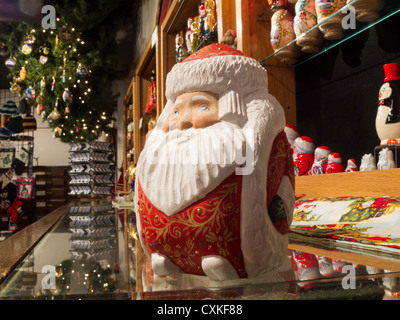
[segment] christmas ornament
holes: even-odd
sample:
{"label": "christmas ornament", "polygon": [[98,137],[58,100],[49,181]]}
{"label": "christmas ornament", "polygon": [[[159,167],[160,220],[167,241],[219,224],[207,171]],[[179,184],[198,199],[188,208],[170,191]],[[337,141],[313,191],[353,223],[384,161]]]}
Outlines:
{"label": "christmas ornament", "polygon": [[190,40],[191,46],[191,52],[195,52],[199,44],[200,38],[199,20],[199,16],[195,16],[192,21],[191,28],[191,36]]}
{"label": "christmas ornament", "polygon": [[203,2],[201,2],[198,7],[199,19],[199,25],[200,37],[200,41],[202,41],[204,39],[205,35],[205,28],[207,13],[206,15],[205,3]]}
{"label": "christmas ornament", "polygon": [[37,103],[42,105],[46,104],[47,100],[47,98],[42,94],[40,94],[37,98],[37,100],[36,98]]}
{"label": "christmas ornament", "polygon": [[32,106],[35,102],[36,100],[36,98],[30,98],[26,97],[27,103]]}
{"label": "christmas ornament", "polygon": [[70,112],[70,110],[68,106],[66,106],[65,111],[66,114],[69,114]]}
{"label": "christmas ornament", "polygon": [[340,154],[336,152],[332,152],[328,157],[328,164],[326,169],[326,173],[331,174],[331,173],[335,173],[344,172],[344,167],[342,163],[342,159]]}
{"label": "christmas ornament", "polygon": [[38,104],[36,110],[38,115],[42,115],[43,118],[45,114],[43,111],[44,109],[43,105]]}
{"label": "christmas ornament", "polygon": [[63,66],[62,78],[62,82],[65,83],[66,81],[66,57],[64,54],[63,62],[64,68]]}
{"label": "christmas ornament", "polygon": [[25,43],[30,46],[31,46],[35,43],[36,39],[36,38],[33,34],[29,34],[25,39]]}
{"label": "christmas ornament", "polygon": [[36,99],[36,93],[35,88],[34,88],[30,86],[30,87],[27,88],[25,92],[26,97],[29,99]]}
{"label": "christmas ornament", "polygon": [[39,58],[39,62],[43,65],[47,63],[49,59],[47,58],[49,57],[45,56],[41,55]]}
{"label": "christmas ornament", "polygon": [[9,52],[8,51],[8,46],[5,44],[6,43],[0,40],[0,56],[4,56],[3,57],[7,56]]}
{"label": "christmas ornament", "polygon": [[315,7],[315,0],[298,0],[295,7],[296,13],[294,20],[294,30],[296,35],[297,41],[296,40],[297,45],[301,47],[301,51],[308,53],[312,53],[318,51],[323,41],[323,36],[319,28],[315,28],[311,31],[308,30],[312,29],[317,23],[317,17]]}
{"label": "christmas ornament", "polygon": [[88,75],[88,71],[86,67],[83,65],[79,64],[77,68],[77,75],[82,78],[86,77]]}
{"label": "christmas ornament", "polygon": [[54,91],[55,89],[56,78],[56,74],[55,73],[52,77],[51,91]]}
{"label": "christmas ornament", "polygon": [[156,80],[155,71],[153,70],[152,72],[151,83],[148,90],[148,99],[145,112],[146,114],[150,114],[154,112],[154,108],[156,105]]}
{"label": "christmas ornament", "polygon": [[206,16],[206,23],[205,27],[206,33],[209,32],[215,32],[216,30],[216,12],[217,10],[216,5],[216,1],[214,0],[206,0],[205,2],[207,18]]}
{"label": "christmas ornament", "polygon": [[[223,44],[213,44],[202,48],[182,62],[175,64],[167,76],[165,96],[167,103],[139,157],[135,175],[135,210],[141,229],[138,233],[144,251],[151,259],[154,275],[190,274],[207,276],[212,280],[221,281],[230,279],[253,278],[261,274],[277,275],[278,269],[290,263],[287,257],[288,227],[291,223],[294,205],[294,182],[293,161],[284,129],[285,119],[283,109],[277,101],[268,95],[267,72],[255,59],[246,56],[241,52]],[[170,121],[174,121],[173,116],[178,116],[177,122],[186,121],[174,113],[178,95],[182,101],[208,101],[211,109],[218,108],[218,113],[201,115],[203,121],[189,120],[204,125],[201,130],[192,127],[190,136],[186,130],[169,131]],[[231,131],[233,122],[241,128],[250,128],[259,134],[248,155],[248,161],[239,168],[232,158],[222,164],[212,159],[216,155],[220,160],[223,140],[231,150],[233,141],[236,145],[246,145],[244,134]],[[203,156],[211,150],[213,154],[208,160],[186,163],[188,152]],[[174,133],[173,150],[165,138]],[[153,161],[155,149],[165,161]],[[207,110],[201,104],[195,113]],[[219,115],[226,120],[215,122]],[[206,92],[207,88],[212,88],[213,94]],[[198,221],[208,221],[202,225]]]}
{"label": "christmas ornament", "polygon": [[20,79],[23,81],[25,81],[27,77],[27,73],[25,68],[23,67],[22,67],[19,73]]}
{"label": "christmas ornament", "polygon": [[[336,13],[339,11],[345,6],[347,0],[316,0],[316,10],[318,19],[318,23],[322,23],[319,27],[322,32],[327,40],[335,40],[342,39],[344,35],[344,31],[342,27],[342,22],[344,15],[342,12]],[[332,14],[337,13],[336,15]]]}
{"label": "christmas ornament", "polygon": [[21,89],[19,85],[17,83],[13,83],[15,84],[11,85],[10,90],[13,94],[18,94]]}
{"label": "christmas ornament", "polygon": [[184,44],[184,42],[183,31],[180,31],[180,32],[176,34],[175,43],[175,59],[177,63],[182,62],[185,58],[189,57],[188,56],[187,50]]}
{"label": "christmas ornament", "polygon": [[76,126],[76,133],[80,133],[80,129],[81,131],[80,127],[81,126]]}
{"label": "christmas ornament", "polygon": [[390,63],[383,66],[385,75],[384,82],[379,91],[379,104],[375,121],[375,126],[381,145],[396,144],[400,144],[400,63]]}
{"label": "christmas ornament", "polygon": [[73,96],[71,92],[66,88],[65,87],[62,97],[64,102],[68,105],[72,102],[73,98]]}
{"label": "christmas ornament", "polygon": [[292,65],[296,63],[297,59],[300,55],[300,51],[296,44],[292,43],[291,45],[287,46],[290,43],[295,39],[295,35],[293,25],[293,17],[291,13],[287,10],[283,9],[279,9],[272,15],[271,22],[270,41],[273,49],[276,53],[276,57],[283,63],[288,65]]}
{"label": "christmas ornament", "polygon": [[53,134],[53,138],[60,138],[62,134],[62,129],[59,127],[55,127],[57,128],[54,128]]}
{"label": "christmas ornament", "polygon": [[54,121],[56,121],[60,119],[61,115],[58,110],[58,99],[57,97],[55,104],[55,106],[53,110],[49,115],[50,119]]}
{"label": "christmas ornament", "polygon": [[48,56],[50,54],[51,50],[50,44],[47,41],[46,44],[42,45],[39,49],[39,54],[44,56]]}
{"label": "christmas ornament", "polygon": [[47,98],[45,97],[43,93],[45,86],[45,79],[43,76],[40,83],[41,90],[39,96],[37,97],[37,101],[39,109],[42,110],[44,109],[43,105],[47,102]]}
{"label": "christmas ornament", "polygon": [[185,41],[187,49],[189,56],[192,52],[193,54],[191,42],[192,29],[191,29],[193,21],[193,17],[189,17],[187,21],[187,29],[185,35]]}
{"label": "christmas ornament", "polygon": [[345,171],[346,172],[352,172],[359,171],[358,167],[357,166],[356,162],[354,158],[350,158],[352,159],[348,159],[347,165]]}
{"label": "christmas ornament", "polygon": [[6,67],[9,69],[13,69],[16,65],[17,62],[16,61],[14,58],[8,58],[5,62]]}
{"label": "christmas ornament", "polygon": [[67,28],[65,26],[60,30],[59,35],[62,40],[67,41],[71,39],[71,31]]}
{"label": "christmas ornament", "polygon": [[32,51],[32,47],[26,44],[23,45],[21,50],[24,55],[29,55]]}

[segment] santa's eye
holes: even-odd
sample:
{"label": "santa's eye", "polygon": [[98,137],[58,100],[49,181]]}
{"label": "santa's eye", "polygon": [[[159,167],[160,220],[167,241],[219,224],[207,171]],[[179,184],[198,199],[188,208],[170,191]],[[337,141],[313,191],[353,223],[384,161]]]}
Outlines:
{"label": "santa's eye", "polygon": [[209,110],[208,106],[204,105],[202,106],[197,110],[200,111],[205,111]]}
{"label": "santa's eye", "polygon": [[178,116],[179,115],[179,111],[177,110],[175,110],[172,114],[172,116]]}

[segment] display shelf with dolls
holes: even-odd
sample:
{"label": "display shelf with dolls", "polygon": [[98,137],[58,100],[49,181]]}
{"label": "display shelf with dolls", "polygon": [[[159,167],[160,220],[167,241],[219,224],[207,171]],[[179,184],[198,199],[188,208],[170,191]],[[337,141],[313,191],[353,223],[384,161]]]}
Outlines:
{"label": "display shelf with dolls", "polygon": [[[275,52],[261,59],[261,63],[265,64],[288,65],[298,65],[323,53],[329,50],[360,33],[361,32],[370,28],[400,11],[396,0],[325,0],[297,0],[295,9],[291,2],[286,0],[280,0],[276,1],[269,1],[269,7],[261,15],[265,16],[258,21],[272,20],[271,14],[265,15],[266,12],[273,12],[279,10],[285,10],[295,17],[293,27],[286,25],[284,29],[286,28],[285,35],[289,34],[296,33],[294,37],[283,45],[275,48]],[[302,56],[298,58],[289,60],[284,53],[288,50],[294,52],[296,47],[304,52]],[[270,34],[271,40],[275,38],[275,34]],[[270,59],[273,57],[278,57],[277,61]]]}

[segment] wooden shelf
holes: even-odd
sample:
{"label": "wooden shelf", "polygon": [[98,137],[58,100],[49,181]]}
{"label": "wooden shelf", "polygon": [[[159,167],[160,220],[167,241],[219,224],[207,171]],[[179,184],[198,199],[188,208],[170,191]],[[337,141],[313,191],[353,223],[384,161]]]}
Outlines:
{"label": "wooden shelf", "polygon": [[395,169],[377,170],[372,171],[349,172],[319,175],[301,176],[295,178],[295,190],[296,194],[304,194],[310,197],[332,197],[355,196],[371,196],[375,197],[382,196],[396,197],[400,195],[400,168]]}

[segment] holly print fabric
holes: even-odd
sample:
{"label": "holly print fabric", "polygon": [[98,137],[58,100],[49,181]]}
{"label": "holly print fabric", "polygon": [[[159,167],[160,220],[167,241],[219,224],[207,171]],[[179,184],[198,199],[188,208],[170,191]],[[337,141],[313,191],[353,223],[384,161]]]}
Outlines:
{"label": "holly print fabric", "polygon": [[365,249],[378,249],[396,253],[400,252],[400,197],[347,197],[325,198],[313,198],[302,195],[298,195],[296,199],[293,221],[290,230],[293,239],[299,236],[305,238],[332,241],[346,245],[351,245],[361,247]]}

